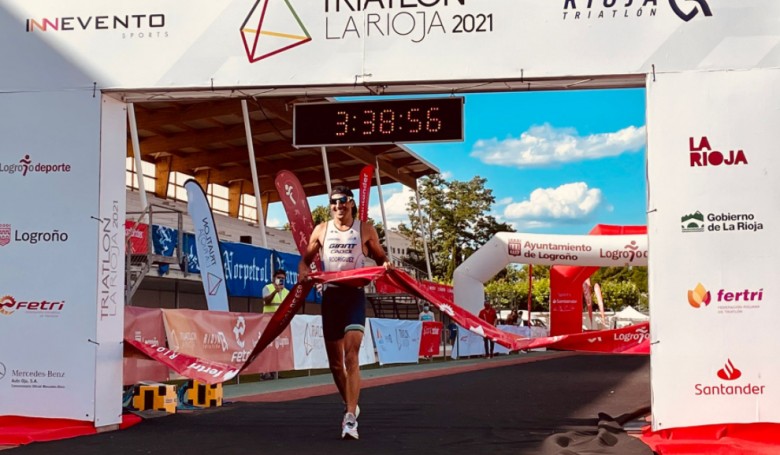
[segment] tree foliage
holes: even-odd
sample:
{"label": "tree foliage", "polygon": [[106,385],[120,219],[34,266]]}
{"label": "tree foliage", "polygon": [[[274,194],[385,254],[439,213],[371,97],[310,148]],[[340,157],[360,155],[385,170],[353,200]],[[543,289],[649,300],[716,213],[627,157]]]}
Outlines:
{"label": "tree foliage", "polygon": [[[451,282],[455,269],[497,232],[513,231],[512,227],[504,223],[500,223],[489,213],[495,201],[492,191],[485,187],[486,179],[476,176],[469,181],[445,180],[440,174],[421,179],[418,189],[420,200],[419,208],[415,198],[410,198],[407,208],[411,226],[399,225],[399,231],[411,240],[411,250],[407,261],[422,271],[426,268],[421,233],[426,237],[430,254],[432,271],[435,277],[445,282]],[[420,210],[424,219],[419,219]]]}

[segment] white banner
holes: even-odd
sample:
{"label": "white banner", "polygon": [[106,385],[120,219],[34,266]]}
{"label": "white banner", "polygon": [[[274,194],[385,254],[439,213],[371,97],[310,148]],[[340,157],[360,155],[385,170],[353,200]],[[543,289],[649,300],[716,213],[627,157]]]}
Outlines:
{"label": "white banner", "polygon": [[[530,328],[525,326],[509,325],[498,325],[497,328],[505,332],[512,333],[524,337],[531,337],[531,332]],[[494,352],[497,354],[509,354],[510,350],[496,343]]]}
{"label": "white banner", "polygon": [[[584,76],[645,74],[656,70],[668,72],[780,66],[780,55],[775,50],[780,38],[780,3],[774,0],[598,0],[476,0],[420,1],[274,0],[179,1],[169,0],[101,1],[2,0],[0,42],[15,44],[1,48],[0,59],[16,71],[6,73],[6,91],[55,86],[70,87],[69,83],[40,74],[39,68],[72,61],[102,87],[120,88],[229,87],[347,85],[408,81],[412,67],[416,81],[454,81],[546,78]],[[26,65],[31,57],[40,65]]]}
{"label": "white banner", "polygon": [[[114,356],[121,346],[122,326],[111,337],[99,338],[96,319],[100,313],[98,298],[99,263],[102,226],[99,216],[108,216],[113,222],[113,210],[103,211],[99,204],[101,168],[100,151],[101,97],[85,92],[3,93],[0,97],[0,192],[3,196],[0,206],[0,344],[4,347],[0,353],[0,415],[34,416],[96,421],[96,406],[101,407],[105,393],[96,394],[96,354],[108,354],[99,362],[114,363],[119,360],[117,372],[106,378],[108,386],[121,394],[121,382],[115,388],[115,374],[121,379],[121,357]],[[122,288],[124,278],[121,274],[107,276],[109,289]],[[110,421],[121,414],[120,397],[114,395],[113,416],[101,415]],[[95,348],[99,340],[115,343],[104,350]],[[124,177],[114,177],[122,193]],[[119,229],[120,243],[124,240],[123,229]]]}
{"label": "white banner", "polygon": [[99,427],[121,423],[122,404],[115,398],[122,393],[123,375],[124,303],[125,289],[125,236],[126,196],[124,186],[120,184],[125,176],[125,159],[127,144],[127,117],[125,104],[105,95],[102,99],[101,126],[100,183],[98,250],[98,269],[96,278],[98,282],[97,301],[96,376],[95,407],[95,425]]}
{"label": "white banner", "polygon": [[224,269],[216,228],[212,212],[203,189],[195,179],[189,179],[184,184],[188,200],[188,209],[193,223],[198,263],[209,311],[229,311],[227,292]]}
{"label": "white banner", "polygon": [[[291,321],[292,343],[295,370],[316,369],[328,368],[328,361],[322,329],[322,317],[318,315],[295,315]],[[376,362],[373,343],[370,335],[371,321],[367,319],[364,335],[359,354],[359,361],[360,365],[372,364]]]}
{"label": "white banner", "polygon": [[454,359],[473,356],[485,356],[484,339],[483,337],[468,330],[456,324],[457,326],[457,338],[451,352],[451,358]]}
{"label": "white banner", "polygon": [[780,188],[780,152],[779,70],[758,70],[743,72],[706,72],[656,76],[648,80],[648,124],[649,234],[652,247],[649,281],[652,347],[653,429],[724,423],[780,422],[780,365],[772,354],[780,350],[777,325],[780,320],[780,289],[777,278],[780,274],[778,231]]}
{"label": "white banner", "polygon": [[422,321],[371,318],[371,325],[373,337],[380,365],[399,363],[419,363],[420,340],[422,333]]}
{"label": "white banner", "polygon": [[647,266],[648,252],[647,235],[561,235],[500,232],[496,234],[485,244],[463,262],[454,272],[454,294],[455,304],[475,314],[479,312],[481,304],[485,300],[484,283],[512,263],[546,265],[619,267],[628,266]]}

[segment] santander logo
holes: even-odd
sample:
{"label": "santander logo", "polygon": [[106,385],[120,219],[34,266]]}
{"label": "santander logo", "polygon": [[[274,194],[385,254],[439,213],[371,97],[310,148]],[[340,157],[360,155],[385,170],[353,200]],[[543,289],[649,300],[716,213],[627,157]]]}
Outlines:
{"label": "santander logo", "polygon": [[751,396],[764,395],[767,386],[762,384],[756,384],[749,382],[745,383],[742,381],[738,382],[734,382],[742,377],[742,371],[735,367],[731,360],[727,359],[724,367],[717,371],[716,376],[723,381],[728,381],[728,383],[703,384],[699,383],[694,385],[694,395],[697,396]]}
{"label": "santander logo", "polygon": [[742,372],[734,366],[730,359],[728,359],[723,369],[718,370],[717,375],[721,379],[730,381],[738,379],[742,376]]}

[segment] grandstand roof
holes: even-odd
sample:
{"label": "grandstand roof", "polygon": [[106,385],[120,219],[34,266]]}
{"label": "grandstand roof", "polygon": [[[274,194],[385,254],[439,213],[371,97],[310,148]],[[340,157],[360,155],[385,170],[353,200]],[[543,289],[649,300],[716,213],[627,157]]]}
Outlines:
{"label": "grandstand roof", "polygon": [[[203,184],[210,183],[228,186],[233,194],[254,194],[248,156],[246,136],[240,98],[231,99],[142,101],[134,103],[142,159],[156,164],[157,186],[153,191],[163,199],[167,192],[168,173],[175,171],[194,176]],[[264,205],[280,200],[272,180],[279,170],[292,170],[302,183],[308,197],[327,193],[321,148],[294,148],[292,144],[293,114],[292,106],[299,102],[333,101],[327,98],[255,98],[247,99],[261,193]],[[375,146],[329,147],[327,155],[329,172],[332,183],[357,188],[360,170],[367,164],[374,165],[378,156],[382,184],[398,182],[416,189],[416,178],[438,173],[438,169],[402,145]],[[132,156],[132,145],[128,135],[128,156]]]}

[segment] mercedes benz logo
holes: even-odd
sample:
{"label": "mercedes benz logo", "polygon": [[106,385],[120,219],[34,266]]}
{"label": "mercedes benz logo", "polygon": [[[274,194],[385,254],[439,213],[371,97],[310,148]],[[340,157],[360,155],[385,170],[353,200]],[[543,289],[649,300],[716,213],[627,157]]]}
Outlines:
{"label": "mercedes benz logo", "polygon": [[1,380],[5,377],[6,373],[6,369],[5,365],[1,362],[0,363],[0,380]]}

